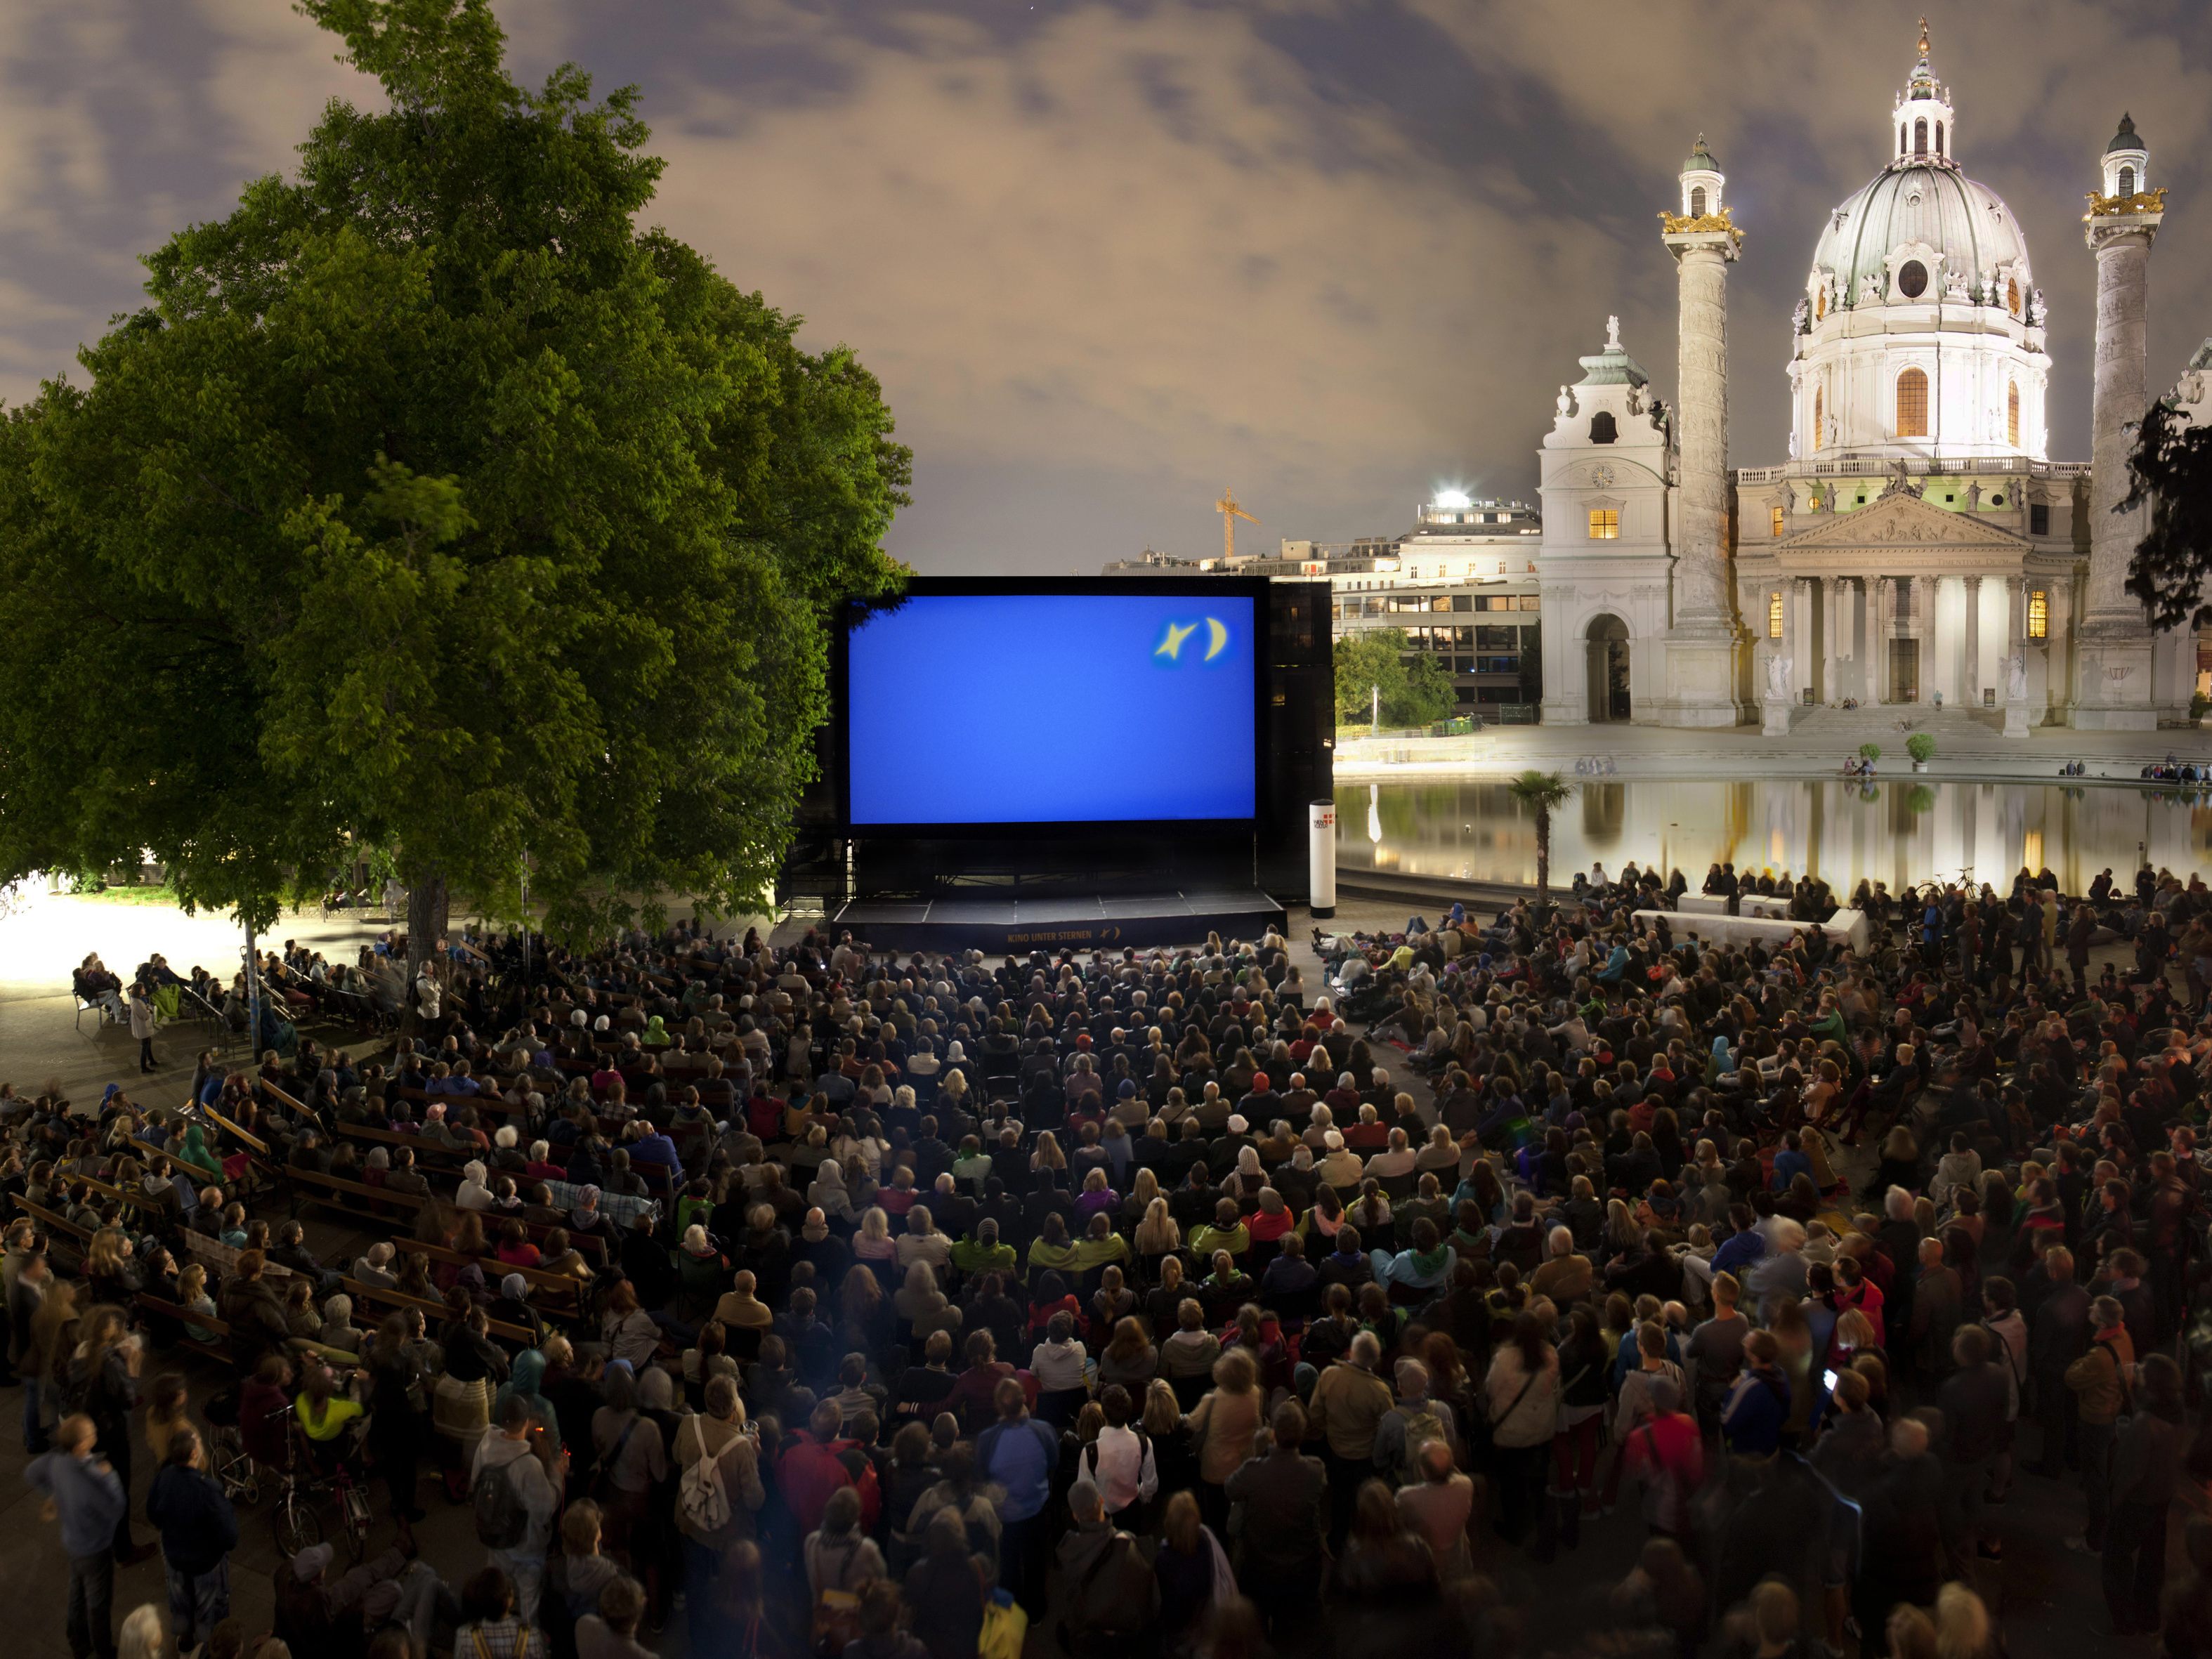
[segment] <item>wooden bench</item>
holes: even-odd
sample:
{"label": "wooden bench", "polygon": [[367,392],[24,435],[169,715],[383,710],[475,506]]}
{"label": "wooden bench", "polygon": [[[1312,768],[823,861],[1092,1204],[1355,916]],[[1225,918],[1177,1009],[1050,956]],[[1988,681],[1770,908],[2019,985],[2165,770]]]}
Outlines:
{"label": "wooden bench", "polygon": [[[219,1318],[201,1316],[143,1291],[134,1298],[134,1308],[179,1328],[173,1345],[227,1367],[233,1363],[228,1324]],[[193,1327],[204,1328],[210,1334],[205,1338],[193,1334]]]}
{"label": "wooden bench", "polygon": [[45,1206],[19,1196],[15,1200],[16,1207],[40,1223],[48,1234],[51,1244],[58,1246],[61,1239],[70,1239],[80,1265],[88,1255],[93,1231],[70,1220],[58,1212]]}
{"label": "wooden bench", "polygon": [[[362,1222],[383,1227],[410,1224],[412,1216],[429,1200],[422,1196],[375,1187],[299,1168],[291,1168],[286,1172],[293,1183],[293,1209],[295,1216],[301,1202],[313,1203]],[[373,1205],[395,1206],[401,1212],[394,1215],[369,1207]]]}
{"label": "wooden bench", "polygon": [[[398,1310],[415,1310],[422,1312],[432,1330],[448,1316],[444,1304],[416,1297],[394,1288],[371,1285],[348,1277],[341,1279],[341,1286],[359,1305],[380,1305]],[[488,1320],[488,1330],[495,1336],[524,1348],[535,1347],[539,1340],[536,1334],[525,1328],[496,1320]]]}
{"label": "wooden bench", "polygon": [[410,1237],[395,1242],[402,1253],[418,1255],[437,1263],[458,1267],[473,1264],[483,1269],[488,1282],[495,1282],[510,1273],[520,1275],[533,1291],[545,1291],[565,1304],[564,1308],[544,1310],[564,1317],[581,1317],[579,1282],[564,1275],[550,1273],[540,1268],[510,1265],[490,1255],[474,1258],[449,1248]]}

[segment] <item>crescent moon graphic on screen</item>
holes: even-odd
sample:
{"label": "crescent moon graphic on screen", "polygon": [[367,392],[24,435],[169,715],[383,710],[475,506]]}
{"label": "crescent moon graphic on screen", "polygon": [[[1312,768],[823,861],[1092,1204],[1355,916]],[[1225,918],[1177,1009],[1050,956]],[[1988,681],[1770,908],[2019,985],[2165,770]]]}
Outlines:
{"label": "crescent moon graphic on screen", "polygon": [[1208,617],[1206,622],[1209,631],[1209,643],[1205,656],[1205,660],[1212,660],[1227,647],[1230,637],[1229,631],[1224,623],[1217,618]]}

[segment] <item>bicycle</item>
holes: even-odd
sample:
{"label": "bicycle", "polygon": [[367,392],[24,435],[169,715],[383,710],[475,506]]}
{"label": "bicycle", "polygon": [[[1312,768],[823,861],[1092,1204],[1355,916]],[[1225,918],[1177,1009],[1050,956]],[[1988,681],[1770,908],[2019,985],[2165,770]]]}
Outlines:
{"label": "bicycle", "polygon": [[349,1561],[356,1564],[367,1559],[371,1516],[365,1480],[353,1467],[360,1440],[358,1428],[349,1428],[333,1446],[332,1464],[327,1474],[317,1469],[311,1452],[303,1468],[301,1443],[307,1437],[293,1406],[287,1405],[281,1414],[294,1419],[286,1434],[287,1462],[280,1478],[271,1518],[276,1544],[288,1558],[323,1541],[319,1500],[329,1496],[337,1499],[340,1529],[347,1546]]}

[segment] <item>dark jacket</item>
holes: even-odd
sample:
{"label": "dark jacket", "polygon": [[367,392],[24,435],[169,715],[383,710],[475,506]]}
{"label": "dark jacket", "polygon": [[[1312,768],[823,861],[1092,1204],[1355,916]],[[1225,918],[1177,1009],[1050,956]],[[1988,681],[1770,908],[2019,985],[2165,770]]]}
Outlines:
{"label": "dark jacket", "polygon": [[165,1462],[155,1475],[145,1501],[147,1519],[161,1534],[163,1553],[170,1568],[198,1576],[210,1571],[235,1547],[240,1534],[234,1509],[216,1480],[205,1473],[179,1464]]}

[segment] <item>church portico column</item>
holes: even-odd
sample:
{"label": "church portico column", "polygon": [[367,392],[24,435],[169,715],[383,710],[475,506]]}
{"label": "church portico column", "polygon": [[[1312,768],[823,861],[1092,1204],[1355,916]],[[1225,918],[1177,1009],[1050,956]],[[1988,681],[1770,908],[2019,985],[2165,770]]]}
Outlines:
{"label": "church portico column", "polygon": [[1973,708],[1980,708],[1982,702],[1983,679],[1980,666],[1980,618],[1983,579],[1979,574],[1969,574],[1963,579],[1966,605],[1964,622],[1962,702]]}
{"label": "church portico column", "polygon": [[1869,686],[1868,701],[1875,704],[1889,702],[1889,651],[1893,630],[1893,611],[1895,600],[1893,579],[1883,575],[1874,579],[1873,602],[1870,608],[1869,626],[1873,637],[1869,642],[1869,668],[1873,678]]}
{"label": "church portico column", "polygon": [[1820,703],[1833,703],[1840,699],[1838,646],[1841,606],[1844,603],[1845,579],[1831,575],[1821,582],[1822,639],[1821,672],[1816,696]]}

